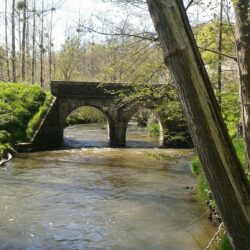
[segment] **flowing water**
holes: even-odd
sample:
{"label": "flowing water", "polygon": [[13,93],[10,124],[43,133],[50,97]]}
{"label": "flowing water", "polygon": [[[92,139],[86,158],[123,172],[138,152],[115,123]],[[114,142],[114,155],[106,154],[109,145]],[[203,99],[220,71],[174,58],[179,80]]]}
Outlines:
{"label": "flowing water", "polygon": [[[150,142],[145,132],[135,133],[133,129],[128,136],[132,139],[128,143],[131,148],[117,149],[107,148],[106,133],[100,128],[80,125],[65,129],[65,142],[69,148],[58,151],[21,154],[0,171],[0,249],[25,249],[29,250],[38,249],[114,249],[152,249],[187,250],[204,249],[215,230],[207,220],[205,208],[197,202],[194,189],[188,187],[194,186],[194,181],[191,177],[187,159],[193,153],[189,150],[176,150],[151,148],[139,149],[139,146],[155,146],[156,141]],[[162,161],[153,157],[154,154],[160,155],[164,154],[167,160]]]}

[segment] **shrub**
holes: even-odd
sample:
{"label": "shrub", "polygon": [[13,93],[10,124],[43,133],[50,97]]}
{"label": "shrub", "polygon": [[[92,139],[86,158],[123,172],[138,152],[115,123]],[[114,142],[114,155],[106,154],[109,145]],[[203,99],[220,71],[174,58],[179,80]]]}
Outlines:
{"label": "shrub", "polygon": [[11,140],[11,136],[8,132],[4,130],[0,130],[0,144],[4,144],[10,142]]}
{"label": "shrub", "polygon": [[153,124],[149,124],[147,127],[147,131],[148,131],[150,136],[153,137],[159,136],[160,134],[160,128],[158,123],[151,123]]}
{"label": "shrub", "polygon": [[0,83],[0,130],[5,130],[11,135],[11,139],[10,143],[13,144],[19,141],[25,140],[27,138],[26,131],[29,120],[36,114],[39,108],[44,102],[46,97],[46,93],[42,88],[37,85],[32,85],[20,83]]}
{"label": "shrub", "polygon": [[95,108],[91,107],[80,107],[74,111],[67,117],[66,122],[67,125],[81,124],[85,124],[99,122],[103,122],[105,121],[105,117],[103,113],[99,110]]}
{"label": "shrub", "polygon": [[15,152],[13,148],[10,144],[6,143],[4,144],[0,144],[0,160],[2,157],[6,157],[8,152],[13,152],[11,153]]}

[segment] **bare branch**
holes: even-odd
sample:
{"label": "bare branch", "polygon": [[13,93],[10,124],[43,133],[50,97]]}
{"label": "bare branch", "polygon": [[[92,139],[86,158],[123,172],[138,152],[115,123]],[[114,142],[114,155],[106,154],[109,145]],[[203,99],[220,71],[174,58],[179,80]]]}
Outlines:
{"label": "bare branch", "polygon": [[[154,41],[154,42],[158,41],[158,37],[156,37],[156,34],[149,32],[145,32],[136,34],[122,33],[112,33],[102,32],[89,27],[87,27],[83,25],[80,26],[82,27],[90,32],[93,32],[97,34],[109,36],[116,36],[133,37],[138,38],[144,40]],[[80,32],[80,30],[77,31]]]}
{"label": "bare branch", "polygon": [[187,11],[189,7],[193,4],[194,0],[190,0],[187,5],[185,9]]}
{"label": "bare branch", "polygon": [[228,55],[223,53],[220,53],[219,51],[211,49],[201,47],[197,47],[200,49],[206,51],[208,51],[213,53],[222,55],[222,56],[233,60],[237,62],[237,57]]}

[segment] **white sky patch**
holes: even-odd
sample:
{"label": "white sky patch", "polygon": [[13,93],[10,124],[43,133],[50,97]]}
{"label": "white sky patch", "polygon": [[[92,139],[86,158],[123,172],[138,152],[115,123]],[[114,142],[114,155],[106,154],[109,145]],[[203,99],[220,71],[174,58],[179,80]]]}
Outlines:
{"label": "white sky patch", "polygon": [[[66,31],[75,34],[79,24],[83,24],[84,26],[91,27],[101,32],[113,33],[117,32],[116,28],[127,24],[131,26],[131,30],[144,31],[142,30],[153,31],[151,19],[147,10],[147,6],[130,6],[128,9],[121,5],[113,4],[108,1],[98,0],[44,0],[46,8],[56,7],[56,10],[53,14],[53,39],[54,49],[58,50],[64,42],[67,35]],[[218,0],[203,0],[199,6],[195,5],[188,10],[189,17],[192,25],[196,25],[198,22],[211,21],[218,13]],[[4,14],[5,0],[0,0],[0,44],[4,45]],[[86,35],[86,28],[81,34],[82,38],[86,40],[91,40],[95,42],[100,42],[106,40],[105,36],[99,35],[92,33]],[[8,0],[8,19],[9,23],[8,27],[9,37],[9,44],[11,40],[11,28],[10,17],[12,0]],[[50,17],[50,11],[48,11],[45,17],[46,23],[49,23]],[[36,0],[37,10],[41,9],[41,0]],[[32,9],[33,0],[27,0],[30,4],[29,9]],[[16,37],[18,37],[18,24],[16,24]],[[225,0],[225,3],[229,3],[229,0]],[[32,26],[32,20],[30,20],[30,26]],[[37,20],[37,24],[39,25],[39,20]],[[40,44],[38,40],[36,44]]]}

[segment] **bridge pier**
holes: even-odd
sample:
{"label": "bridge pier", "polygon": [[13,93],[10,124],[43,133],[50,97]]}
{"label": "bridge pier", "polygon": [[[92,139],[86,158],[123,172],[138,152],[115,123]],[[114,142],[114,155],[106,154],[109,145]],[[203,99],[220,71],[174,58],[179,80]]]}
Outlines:
{"label": "bridge pier", "polygon": [[113,109],[110,109],[109,112],[109,122],[108,120],[109,126],[109,137],[110,141],[109,143],[111,147],[125,147],[126,145],[126,133],[128,122],[128,118],[123,110],[118,109],[120,108],[113,107]]}
{"label": "bridge pier", "polygon": [[111,147],[125,147],[126,145],[126,133],[127,125],[125,124],[111,124],[109,128],[109,135],[110,141],[109,143]]}

